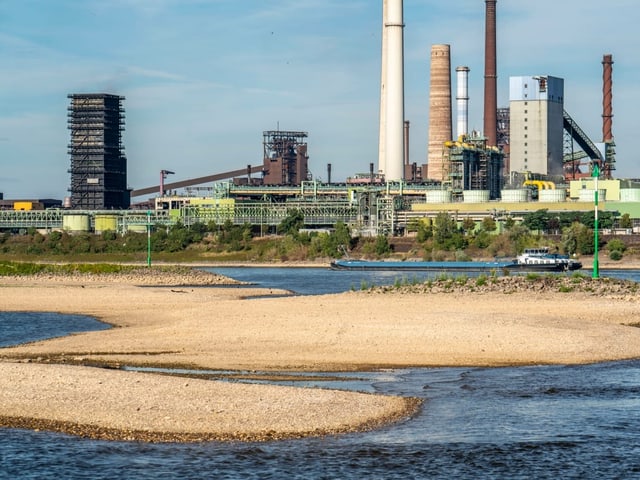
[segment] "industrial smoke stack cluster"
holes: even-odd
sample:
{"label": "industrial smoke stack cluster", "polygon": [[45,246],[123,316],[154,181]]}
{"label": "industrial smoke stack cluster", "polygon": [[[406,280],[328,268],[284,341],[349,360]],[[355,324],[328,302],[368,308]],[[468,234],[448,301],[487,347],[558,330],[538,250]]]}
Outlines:
{"label": "industrial smoke stack cluster", "polygon": [[[409,163],[407,152],[407,138],[403,136],[404,114],[404,83],[403,0],[383,0],[382,62],[381,68],[380,116],[378,172],[389,181],[404,179],[404,166]],[[454,139],[453,134],[450,45],[438,44],[431,47],[430,105],[428,144],[428,177],[435,180],[444,181],[447,174],[443,152],[444,143]],[[484,96],[484,134],[487,140],[487,146],[497,146],[497,67],[496,36],[496,0],[485,0],[486,8]],[[469,67],[462,66],[457,68],[457,89],[456,102],[457,110],[456,137],[468,134],[468,110],[469,100],[468,91]]]}

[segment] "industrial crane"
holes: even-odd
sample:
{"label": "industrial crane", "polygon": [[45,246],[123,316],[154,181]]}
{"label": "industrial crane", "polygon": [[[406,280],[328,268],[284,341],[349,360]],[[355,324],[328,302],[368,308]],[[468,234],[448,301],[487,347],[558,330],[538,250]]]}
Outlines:
{"label": "industrial crane", "polygon": [[176,172],[162,169],[160,172],[160,197],[164,196],[165,192],[164,185],[164,181],[167,177],[168,175],[173,174]]}

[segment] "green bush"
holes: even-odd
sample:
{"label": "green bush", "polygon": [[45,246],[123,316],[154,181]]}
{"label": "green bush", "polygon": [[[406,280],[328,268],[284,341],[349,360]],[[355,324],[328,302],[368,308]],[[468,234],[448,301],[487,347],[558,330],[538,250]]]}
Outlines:
{"label": "green bush", "polygon": [[65,274],[65,275],[78,273],[83,274],[104,274],[117,273],[125,271],[133,271],[140,267],[129,265],[110,264],[96,263],[86,264],[80,263],[58,264],[41,264],[29,262],[0,262],[0,276],[11,276],[34,275],[40,273]]}
{"label": "green bush", "polygon": [[623,255],[622,251],[616,250],[611,250],[613,251],[609,251],[609,258],[614,261],[618,261],[622,259]]}
{"label": "green bush", "polygon": [[0,262],[0,276],[26,275],[30,275],[38,273],[42,271],[45,266],[43,265],[31,263],[11,262]]}
{"label": "green bush", "polygon": [[627,248],[625,244],[622,240],[615,238],[613,239],[612,239],[607,243],[606,247],[609,252],[617,251],[623,253],[625,252]]}

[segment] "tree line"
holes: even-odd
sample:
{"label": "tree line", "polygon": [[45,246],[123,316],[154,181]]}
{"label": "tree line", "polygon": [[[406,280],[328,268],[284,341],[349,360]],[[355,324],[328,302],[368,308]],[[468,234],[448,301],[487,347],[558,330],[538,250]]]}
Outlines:
{"label": "tree line", "polygon": [[[376,258],[381,258],[394,253],[394,238],[381,235],[376,237],[355,236],[346,224],[338,221],[331,230],[316,231],[304,229],[304,218],[302,212],[292,208],[276,229],[277,236],[262,237],[259,226],[249,225],[234,225],[230,220],[222,224],[197,222],[187,226],[179,222],[171,226],[153,225],[150,233],[128,232],[121,234],[108,230],[99,234],[52,231],[44,234],[32,228],[20,235],[0,233],[0,254],[33,256],[96,255],[138,255],[149,247],[154,254],[176,254],[182,252],[191,252],[195,255],[225,255],[234,254],[237,259],[257,258],[263,260],[292,259],[338,258],[348,255]],[[428,260],[462,260],[480,257],[515,256],[525,248],[544,245],[553,247],[566,254],[590,255],[594,253],[594,212],[552,212],[540,210],[526,215],[518,222],[509,217],[499,219],[489,216],[478,222],[468,217],[457,217],[443,211],[432,219],[414,219],[407,227],[407,233],[412,242],[409,254]],[[600,212],[599,224],[602,229],[611,229],[616,222],[622,228],[631,228],[631,222],[627,215],[618,219],[610,212]],[[616,238],[605,244],[612,258],[621,258],[627,248],[623,241]]]}

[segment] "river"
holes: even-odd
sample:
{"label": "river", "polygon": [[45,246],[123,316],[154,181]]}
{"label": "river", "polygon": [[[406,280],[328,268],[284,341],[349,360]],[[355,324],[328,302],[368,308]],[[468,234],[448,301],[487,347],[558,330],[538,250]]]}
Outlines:
{"label": "river", "polygon": [[[60,434],[0,428],[0,478],[53,479],[67,478],[90,479],[134,478],[139,479],[239,479],[312,479],[503,478],[625,478],[640,477],[640,360],[583,366],[540,366],[509,368],[419,368],[345,375],[352,380],[327,386],[424,398],[422,411],[410,420],[372,432],[279,442],[249,443],[153,444],[88,440]],[[300,294],[315,294],[399,281],[392,275],[369,272],[333,272],[323,269],[284,269],[244,268],[240,269],[213,269],[220,273],[271,288],[284,288]],[[10,323],[24,326],[23,342],[30,340],[28,329],[34,318],[0,312],[0,342]],[[81,330],[82,326],[65,327],[66,316],[44,315],[39,321],[54,322],[65,330],[52,334],[59,335]],[[604,275],[640,280],[640,271],[600,272]],[[71,318],[74,323],[84,317]]]}

